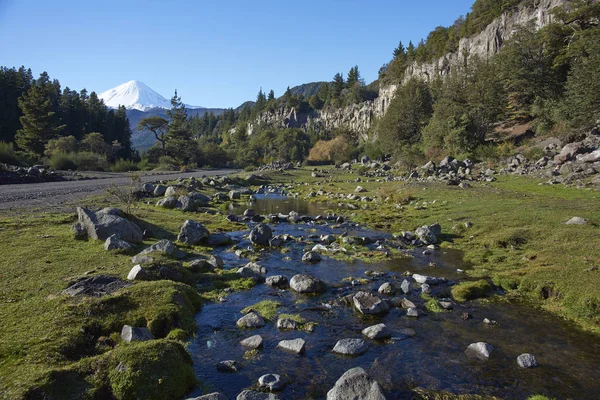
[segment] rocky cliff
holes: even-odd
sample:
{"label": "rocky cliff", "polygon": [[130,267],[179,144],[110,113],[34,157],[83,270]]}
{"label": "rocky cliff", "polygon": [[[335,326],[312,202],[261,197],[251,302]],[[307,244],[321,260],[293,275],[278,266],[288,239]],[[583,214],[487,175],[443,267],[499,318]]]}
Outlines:
{"label": "rocky cliff", "polygon": [[429,80],[439,75],[443,76],[448,74],[454,66],[460,65],[466,58],[477,56],[484,58],[490,57],[499,52],[503,45],[512,35],[518,26],[534,23],[537,30],[551,23],[553,17],[551,11],[555,7],[567,4],[571,0],[538,0],[534,6],[520,8],[514,11],[504,13],[490,24],[479,34],[460,40],[458,51],[450,53],[431,63],[414,63],[407,68],[405,75],[405,82],[413,77]]}
{"label": "rocky cliff", "polygon": [[[448,74],[453,66],[459,65],[467,57],[479,56],[486,58],[496,54],[515,31],[518,26],[533,22],[538,29],[552,22],[552,9],[570,2],[570,0],[537,0],[534,6],[524,7],[514,11],[505,13],[488,25],[484,31],[479,34],[460,40],[458,51],[447,54],[436,61],[431,63],[414,63],[407,68],[405,75],[405,81],[413,77],[428,80],[438,75],[444,76]],[[380,87],[378,99],[348,106],[344,108],[336,109],[332,108],[304,113],[298,113],[293,109],[281,109],[274,112],[266,112],[260,115],[257,120],[248,125],[248,135],[252,134],[258,126],[265,124],[271,126],[285,128],[300,128],[306,130],[312,129],[319,132],[343,128],[348,129],[356,133],[361,141],[369,140],[368,132],[375,118],[383,116],[387,110],[398,86],[394,85]]]}

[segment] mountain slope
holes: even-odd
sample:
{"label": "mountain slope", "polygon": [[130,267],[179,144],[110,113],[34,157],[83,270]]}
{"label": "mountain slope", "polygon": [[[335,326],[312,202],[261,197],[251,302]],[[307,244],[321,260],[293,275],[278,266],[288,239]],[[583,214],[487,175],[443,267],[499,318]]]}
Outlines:
{"label": "mountain slope", "polygon": [[[100,94],[99,98],[103,100],[106,105],[111,108],[118,108],[119,105],[123,105],[129,110],[136,109],[134,110],[145,111],[155,108],[170,109],[171,105],[170,100],[168,100],[152,89],[141,81],[131,80],[116,87],[108,90]],[[204,107],[199,107],[186,105],[186,108],[194,109]]]}

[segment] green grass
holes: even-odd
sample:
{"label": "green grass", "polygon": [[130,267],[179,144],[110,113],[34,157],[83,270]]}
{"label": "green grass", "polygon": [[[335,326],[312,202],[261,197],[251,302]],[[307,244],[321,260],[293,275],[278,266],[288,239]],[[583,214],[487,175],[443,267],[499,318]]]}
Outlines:
{"label": "green grass", "polygon": [[276,317],[278,308],[281,307],[281,303],[277,301],[271,300],[264,300],[259,302],[245,308],[241,312],[245,314],[252,310],[253,310],[262,316],[265,320],[272,320]]}
{"label": "green grass", "polygon": [[463,302],[483,297],[490,293],[492,288],[488,282],[484,279],[479,280],[471,282],[462,282],[452,287],[451,292],[454,299],[459,302]]}

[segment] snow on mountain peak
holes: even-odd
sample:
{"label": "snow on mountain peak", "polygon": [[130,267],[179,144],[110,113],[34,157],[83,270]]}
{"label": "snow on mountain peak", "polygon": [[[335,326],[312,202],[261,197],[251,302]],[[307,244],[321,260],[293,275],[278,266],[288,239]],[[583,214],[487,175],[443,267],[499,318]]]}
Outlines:
{"label": "snow on mountain peak", "polygon": [[[158,108],[171,109],[171,102],[165,98],[142,82],[140,81],[132,80],[99,94],[99,98],[103,100],[106,105],[111,108],[117,108],[122,105],[129,109],[134,109],[142,111],[146,111],[153,108]],[[192,106],[186,105],[189,108],[201,108]]]}

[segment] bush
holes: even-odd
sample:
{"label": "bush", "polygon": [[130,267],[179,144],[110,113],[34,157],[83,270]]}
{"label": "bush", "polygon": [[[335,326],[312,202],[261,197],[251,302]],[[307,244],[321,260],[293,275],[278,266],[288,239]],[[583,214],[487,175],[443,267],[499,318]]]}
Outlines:
{"label": "bush", "polygon": [[51,156],[49,160],[49,165],[51,169],[56,170],[73,170],[77,169],[77,165],[73,158],[73,155],[68,153],[58,151]]}
{"label": "bush", "polygon": [[351,148],[346,138],[340,135],[329,141],[319,140],[310,151],[307,160],[310,163],[318,164],[327,163],[340,163],[349,161]]}
{"label": "bush", "polygon": [[119,158],[110,169],[114,172],[125,172],[138,171],[139,169],[138,165],[134,162],[132,160],[120,159]]}
{"label": "bush", "polygon": [[164,155],[159,158],[159,162],[158,169],[163,170],[178,170],[179,168],[178,164],[177,164],[176,160],[169,156]]}
{"label": "bush", "polygon": [[108,169],[108,163],[105,156],[96,153],[90,152],[79,152],[74,154],[74,160],[77,166],[77,170],[98,171],[104,171]]}
{"label": "bush", "polygon": [[20,165],[20,162],[14,150],[12,143],[0,142],[0,162],[12,165]]}
{"label": "bush", "polygon": [[151,170],[155,168],[155,166],[153,163],[152,164],[148,158],[144,158],[137,164],[138,170],[144,171],[148,171]]}
{"label": "bush", "polygon": [[490,284],[486,280],[482,279],[477,281],[471,282],[463,282],[453,287],[451,292],[454,299],[458,302],[463,302],[474,299],[486,296],[490,292],[492,288]]}

